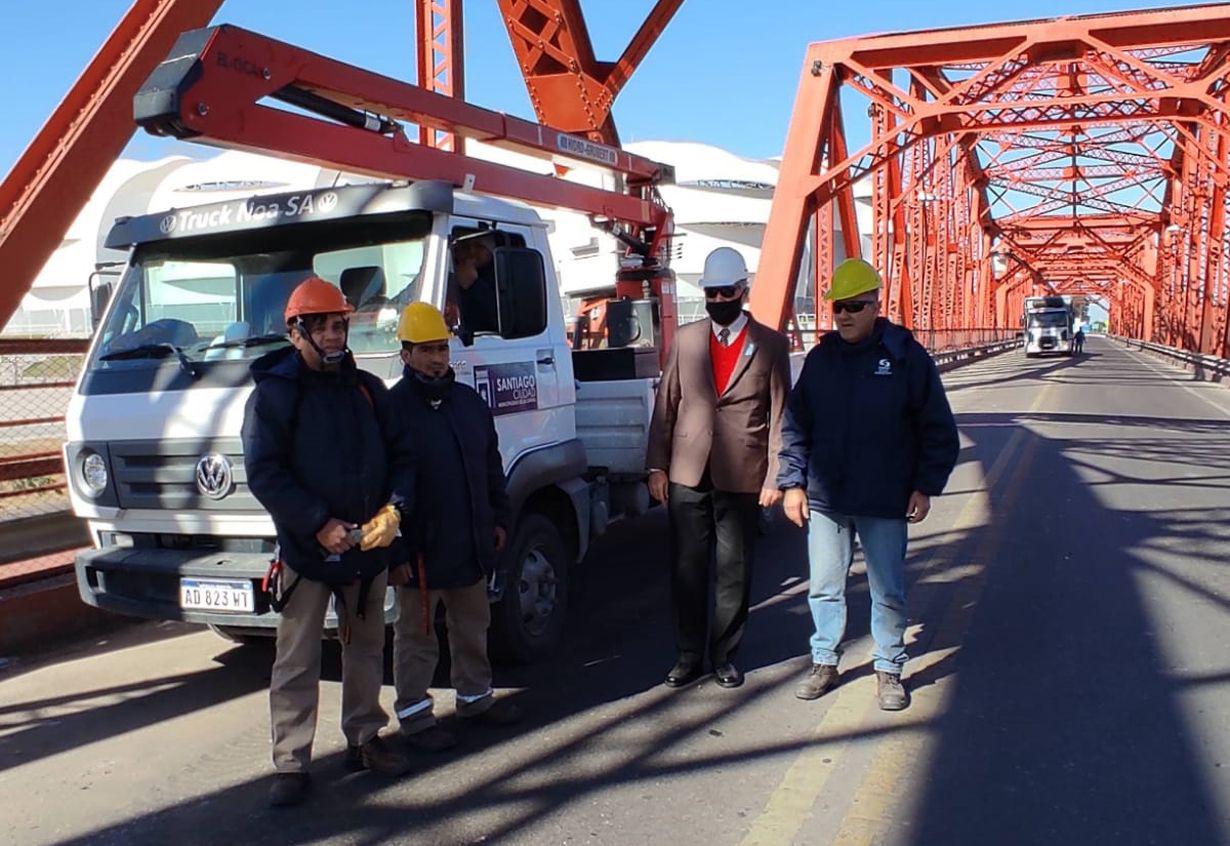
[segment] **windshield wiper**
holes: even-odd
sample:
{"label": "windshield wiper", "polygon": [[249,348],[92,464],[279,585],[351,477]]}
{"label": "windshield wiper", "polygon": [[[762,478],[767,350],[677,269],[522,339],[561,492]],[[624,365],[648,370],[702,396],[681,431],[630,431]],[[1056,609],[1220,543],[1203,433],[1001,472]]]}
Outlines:
{"label": "windshield wiper", "polygon": [[205,349],[246,348],[267,345],[279,342],[289,342],[287,335],[282,333],[257,336],[218,343],[209,344]]}
{"label": "windshield wiper", "polygon": [[182,368],[194,379],[199,378],[199,373],[193,364],[180,347],[166,342],[142,344],[131,348],[108,353],[100,357],[99,361],[148,358],[164,358],[169,354],[173,354]]}

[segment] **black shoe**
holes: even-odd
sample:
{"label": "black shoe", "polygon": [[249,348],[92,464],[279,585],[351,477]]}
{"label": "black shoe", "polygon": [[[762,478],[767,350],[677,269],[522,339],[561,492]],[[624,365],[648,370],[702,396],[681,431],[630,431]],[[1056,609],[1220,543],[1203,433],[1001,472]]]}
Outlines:
{"label": "black shoe", "polygon": [[287,807],[297,805],[303,802],[311,786],[310,774],[303,772],[291,772],[283,773],[279,772],[274,775],[274,779],[269,792],[269,806],[274,807]]}
{"label": "black shoe", "polygon": [[442,752],[457,745],[458,739],[454,733],[438,725],[432,725],[420,731],[410,734],[401,734],[400,736],[406,746],[416,751],[434,753]]}
{"label": "black shoe", "polygon": [[742,685],[744,681],[744,674],[731,662],[726,662],[716,666],[714,671],[716,683],[720,686],[726,688],[735,688]]}
{"label": "black shoe", "polygon": [[504,699],[496,699],[490,707],[472,716],[461,716],[465,721],[473,723],[484,723],[496,726],[504,726],[516,724],[523,719],[524,713],[520,706],[514,702]]}
{"label": "black shoe", "polygon": [[702,674],[702,664],[698,661],[691,661],[680,659],[665,678],[665,685],[674,688],[683,687],[699,679]]}

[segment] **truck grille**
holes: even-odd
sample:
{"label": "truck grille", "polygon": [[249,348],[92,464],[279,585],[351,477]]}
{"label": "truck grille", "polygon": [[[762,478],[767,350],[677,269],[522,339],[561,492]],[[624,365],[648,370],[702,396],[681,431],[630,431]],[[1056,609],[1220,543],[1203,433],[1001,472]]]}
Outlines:
{"label": "truck grille", "polygon": [[[258,511],[262,508],[248,488],[240,440],[234,438],[207,440],[175,440],[113,441],[108,444],[120,507],[125,508],[171,510]],[[197,485],[197,468],[203,457],[212,454],[224,456],[230,466],[231,484],[226,487],[227,493],[219,498],[208,497]]]}

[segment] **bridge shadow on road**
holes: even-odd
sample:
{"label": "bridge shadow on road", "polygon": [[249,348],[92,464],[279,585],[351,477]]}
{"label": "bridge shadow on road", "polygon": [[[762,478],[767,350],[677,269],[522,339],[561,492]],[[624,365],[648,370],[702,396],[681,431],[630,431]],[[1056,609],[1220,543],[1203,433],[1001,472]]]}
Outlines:
{"label": "bridge shadow on road", "polygon": [[1191,703],[1179,703],[1189,685],[1225,685],[1225,673],[1183,679],[1181,654],[1199,647],[1174,637],[1173,605],[1158,605],[1158,588],[1177,590],[1180,611],[1203,621],[1183,634],[1224,635],[1230,600],[1224,591],[1230,515],[1230,423],[1202,419],[1054,414],[962,414],[962,430],[976,438],[1007,424],[1028,427],[1030,463],[1017,480],[1016,507],[996,507],[1004,492],[992,493],[992,530],[999,538],[985,572],[986,584],[971,625],[952,662],[958,669],[949,706],[934,725],[934,757],[916,768],[908,785],[917,797],[908,840],[913,843],[1135,843],[1186,844],[1223,842],[1208,761],[1194,730]]}

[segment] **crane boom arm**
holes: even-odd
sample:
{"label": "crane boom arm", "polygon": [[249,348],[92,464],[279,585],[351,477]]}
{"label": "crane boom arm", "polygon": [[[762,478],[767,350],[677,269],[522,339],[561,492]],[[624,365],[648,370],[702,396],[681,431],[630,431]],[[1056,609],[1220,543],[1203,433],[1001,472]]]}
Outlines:
{"label": "crane boom arm", "polygon": [[[613,147],[473,105],[343,63],[246,30],[226,25],[186,32],[134,98],[135,120],[150,132],[219,146],[268,153],[383,178],[447,180],[462,188],[514,198],[534,204],[567,208],[630,225],[642,235],[663,231],[671,213],[658,198],[655,186],[674,177],[669,167]],[[540,158],[598,167],[618,175],[626,190],[622,194],[410,142],[402,121],[446,131]]]}

